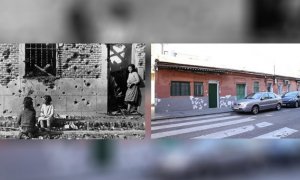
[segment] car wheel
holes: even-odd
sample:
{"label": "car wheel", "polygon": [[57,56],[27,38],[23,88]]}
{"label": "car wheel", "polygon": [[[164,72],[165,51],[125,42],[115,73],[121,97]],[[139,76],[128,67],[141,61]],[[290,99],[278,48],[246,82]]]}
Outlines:
{"label": "car wheel", "polygon": [[281,108],[281,104],[279,102],[276,106],[276,110],[279,111]]}
{"label": "car wheel", "polygon": [[257,106],[253,106],[252,109],[252,111],[251,111],[254,115],[258,114],[259,110],[259,107]]}
{"label": "car wheel", "polygon": [[296,108],[300,107],[299,106],[298,100],[297,102],[296,100],[295,107]]}

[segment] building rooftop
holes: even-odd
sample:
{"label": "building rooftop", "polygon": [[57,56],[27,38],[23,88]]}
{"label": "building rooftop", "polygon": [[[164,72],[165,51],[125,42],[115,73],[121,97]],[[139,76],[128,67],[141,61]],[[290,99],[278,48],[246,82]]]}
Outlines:
{"label": "building rooftop", "polygon": [[274,76],[277,78],[293,80],[300,81],[300,77],[294,77],[270,74],[266,73],[257,72],[242,70],[233,69],[223,68],[214,67],[204,66],[195,65],[179,63],[167,62],[163,60],[157,59],[155,61],[155,68],[156,70],[161,69],[171,69],[180,71],[184,71],[200,73],[202,72],[205,73],[218,73],[222,74],[235,73],[249,74],[250,75],[263,76],[267,78],[273,78]]}

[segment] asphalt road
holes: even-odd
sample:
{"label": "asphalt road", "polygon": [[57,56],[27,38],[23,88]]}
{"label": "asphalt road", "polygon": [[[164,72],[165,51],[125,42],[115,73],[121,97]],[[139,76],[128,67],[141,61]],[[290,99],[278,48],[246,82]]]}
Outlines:
{"label": "asphalt road", "polygon": [[283,108],[279,111],[274,110],[261,112],[256,115],[245,113],[237,113],[235,112],[201,116],[185,118],[170,119],[151,122],[151,129],[152,133],[151,138],[155,139],[160,138],[194,139],[220,139],[225,138],[234,139],[238,138],[249,139],[255,138],[260,139],[277,139],[288,138],[295,139],[300,138],[300,108]]}

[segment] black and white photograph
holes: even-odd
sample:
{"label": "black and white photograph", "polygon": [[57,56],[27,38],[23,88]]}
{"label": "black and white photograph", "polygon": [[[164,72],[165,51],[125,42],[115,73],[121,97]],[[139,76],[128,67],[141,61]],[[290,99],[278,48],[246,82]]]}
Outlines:
{"label": "black and white photograph", "polygon": [[145,122],[144,118],[145,96],[145,69],[146,65],[145,50],[146,44],[142,43],[129,44],[75,43],[12,43],[8,44],[0,44],[0,139],[143,139],[145,135]]}

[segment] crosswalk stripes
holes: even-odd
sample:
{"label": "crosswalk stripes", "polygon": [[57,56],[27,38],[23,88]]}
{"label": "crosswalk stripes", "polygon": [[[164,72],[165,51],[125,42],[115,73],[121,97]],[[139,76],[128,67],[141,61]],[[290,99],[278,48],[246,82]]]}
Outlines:
{"label": "crosswalk stripes", "polygon": [[200,117],[199,116],[193,117],[182,118],[174,119],[159,121],[155,121],[151,122],[152,127],[154,125],[166,124],[169,123],[181,122],[192,120],[197,120],[210,118],[223,117],[230,115],[230,113],[221,113],[223,114],[208,115]]}
{"label": "crosswalk stripes", "polygon": [[255,129],[255,126],[251,125],[247,125],[249,126],[244,126],[232,129],[227,130],[214,133],[206,135],[195,137],[191,139],[215,139],[224,138],[240,134],[247,132],[252,131]]}
{"label": "crosswalk stripes", "polygon": [[226,122],[218,123],[207,125],[193,127],[182,129],[172,130],[163,132],[153,133],[152,132],[151,138],[155,139],[160,138],[182,134],[195,132],[203,130],[211,129],[221,127],[237,124],[242,123],[253,121],[256,119],[249,118],[245,118],[243,119],[235,120]]}
{"label": "crosswalk stripes", "polygon": [[261,128],[267,127],[273,125],[272,123],[264,122],[260,123],[258,123],[254,125],[249,125],[236,128],[226,130],[213,133],[206,135],[204,135],[192,138],[193,139],[214,139],[225,138],[240,134],[248,132],[255,130],[256,127]]}
{"label": "crosswalk stripes", "polygon": [[[193,139],[217,139],[235,137],[241,137],[235,135],[242,135],[242,138],[246,136],[241,134],[247,134],[248,138],[263,139],[274,139],[285,138],[299,131],[297,130],[286,127],[273,126],[273,124],[269,122],[260,122],[254,123],[256,119],[256,116],[241,118],[243,116],[239,116],[227,114],[216,114],[214,115],[209,115],[205,116],[188,118],[172,119],[152,122],[152,128],[151,126],[152,133],[151,138],[154,139],[168,137],[181,137],[181,136]],[[258,134],[256,134],[253,138],[253,134],[258,130]],[[232,124],[236,128],[229,128]],[[218,131],[213,131],[218,128]],[[258,129],[264,129],[263,131]],[[206,134],[205,132],[211,132]],[[241,126],[238,125],[241,124]]]}
{"label": "crosswalk stripes", "polygon": [[219,121],[223,121],[231,119],[239,118],[241,116],[226,116],[228,117],[224,117],[212,119],[199,121],[195,121],[180,123],[174,124],[170,124],[158,126],[155,126],[151,127],[151,130],[156,130],[170,128],[185,126],[191,125],[195,125],[199,124],[208,123]]}
{"label": "crosswalk stripes", "polygon": [[298,130],[293,129],[285,127],[283,128],[282,128],[272,132],[270,132],[266,134],[255,137],[255,139],[278,139],[286,137],[298,131]]}
{"label": "crosswalk stripes", "polygon": [[262,123],[257,123],[256,126],[260,128],[261,128],[273,125],[272,123],[264,122],[260,122]]}

